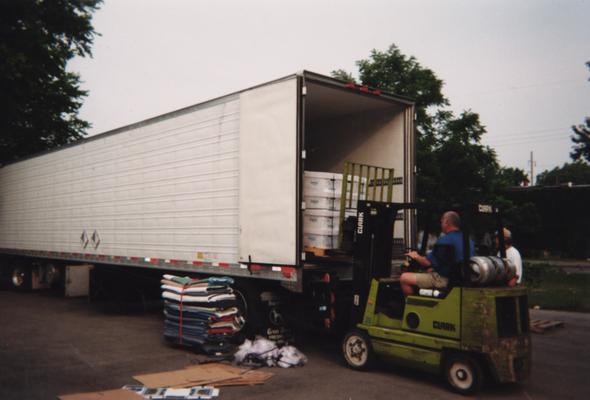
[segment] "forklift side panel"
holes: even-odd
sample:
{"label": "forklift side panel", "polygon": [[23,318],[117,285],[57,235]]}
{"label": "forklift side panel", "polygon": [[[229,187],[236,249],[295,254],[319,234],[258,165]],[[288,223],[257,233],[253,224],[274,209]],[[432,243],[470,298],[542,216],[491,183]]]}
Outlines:
{"label": "forklift side panel", "polygon": [[460,339],[461,323],[460,318],[461,294],[462,288],[456,288],[452,289],[444,299],[431,297],[417,296],[407,296],[402,328],[405,330],[418,333],[456,339]]}
{"label": "forklift side panel", "polygon": [[394,342],[401,345],[409,345],[430,350],[440,351],[444,349],[459,349],[460,345],[458,341],[452,339],[448,339],[432,336],[425,335],[418,333],[414,333],[405,331],[373,326],[366,326],[360,325],[359,327],[368,331],[370,336],[376,338]]}
{"label": "forklift side panel", "polygon": [[441,358],[441,352],[433,350],[423,349],[412,345],[408,346],[378,339],[374,339],[372,342],[373,348],[377,354],[381,357],[396,363],[413,367],[433,373],[437,373],[439,370],[439,366]]}

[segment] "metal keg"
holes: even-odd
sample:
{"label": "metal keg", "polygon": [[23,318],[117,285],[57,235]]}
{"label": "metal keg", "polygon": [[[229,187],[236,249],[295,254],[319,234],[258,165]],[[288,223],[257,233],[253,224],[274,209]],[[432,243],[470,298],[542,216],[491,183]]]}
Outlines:
{"label": "metal keg", "polygon": [[471,258],[469,263],[471,271],[471,281],[474,285],[479,286],[486,286],[494,283],[496,270],[494,262],[488,257],[476,256]]}
{"label": "metal keg", "polygon": [[499,257],[493,256],[488,257],[490,258],[494,265],[495,273],[495,277],[494,282],[497,284],[502,284],[506,282],[507,273],[504,261]]}

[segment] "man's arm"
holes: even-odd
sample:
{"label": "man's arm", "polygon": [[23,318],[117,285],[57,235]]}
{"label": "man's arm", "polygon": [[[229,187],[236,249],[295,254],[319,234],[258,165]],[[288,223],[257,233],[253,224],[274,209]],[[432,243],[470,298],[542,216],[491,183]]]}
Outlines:
{"label": "man's arm", "polygon": [[419,263],[422,266],[427,268],[432,266],[432,264],[430,260],[426,257],[421,255],[416,251],[411,251],[405,254],[405,255]]}

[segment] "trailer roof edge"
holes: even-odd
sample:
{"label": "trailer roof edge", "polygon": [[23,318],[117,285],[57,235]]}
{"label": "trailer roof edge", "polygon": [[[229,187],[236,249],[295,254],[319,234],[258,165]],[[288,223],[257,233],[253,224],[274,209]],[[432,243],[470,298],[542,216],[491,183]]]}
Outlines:
{"label": "trailer roof edge", "polygon": [[[188,113],[201,109],[214,106],[232,97],[236,97],[241,93],[261,87],[291,79],[301,75],[304,79],[345,88],[347,83],[343,81],[324,75],[306,70],[302,70],[292,74],[259,84],[231,93],[165,113],[103,132],[81,139],[71,143],[50,149],[37,153],[0,165],[0,168],[51,153],[97,140],[103,139],[109,136],[152,123]],[[414,101],[409,98],[392,94],[383,91],[379,96],[367,94],[369,96],[399,102],[408,105],[413,105]],[[362,96],[365,93],[359,92]]]}

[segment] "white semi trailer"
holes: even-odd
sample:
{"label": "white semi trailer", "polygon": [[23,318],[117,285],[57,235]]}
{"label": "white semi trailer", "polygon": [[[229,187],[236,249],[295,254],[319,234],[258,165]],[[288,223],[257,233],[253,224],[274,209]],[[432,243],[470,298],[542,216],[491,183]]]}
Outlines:
{"label": "white semi trailer", "polygon": [[[15,285],[26,284],[33,266],[39,275],[48,275],[65,265],[90,264],[113,268],[120,266],[176,272],[191,275],[230,275],[248,291],[281,288],[304,297],[309,296],[307,283],[330,274],[332,281],[350,279],[352,263],[323,263],[305,253],[302,228],[304,209],[303,183],[305,171],[342,172],[345,161],[381,166],[395,170],[394,201],[413,202],[415,166],[414,105],[411,100],[306,71],[101,134],[49,152],[4,166],[0,170],[0,250],[3,270],[8,270]],[[407,214],[401,231],[396,233],[398,242],[406,246],[414,235],[413,218]],[[244,298],[253,298],[251,293],[244,293]]]}

